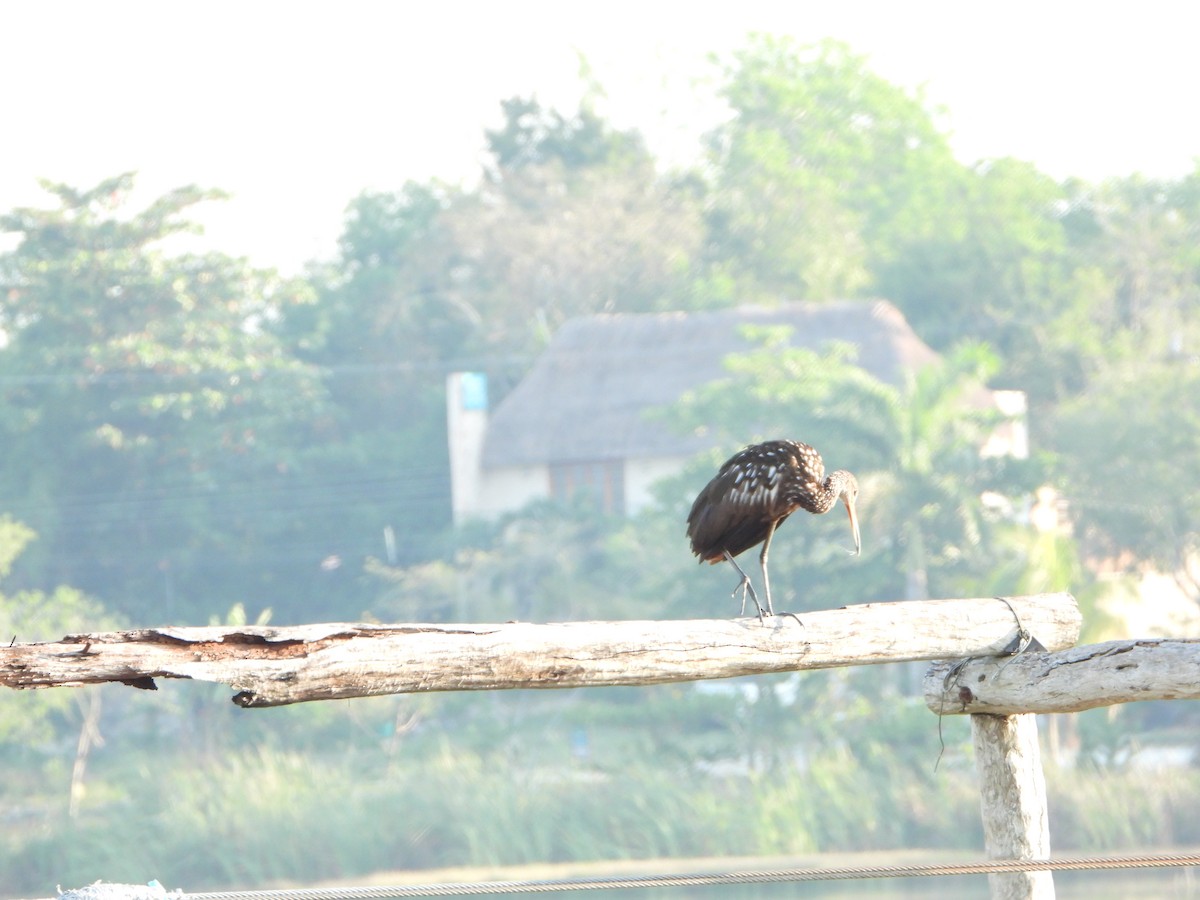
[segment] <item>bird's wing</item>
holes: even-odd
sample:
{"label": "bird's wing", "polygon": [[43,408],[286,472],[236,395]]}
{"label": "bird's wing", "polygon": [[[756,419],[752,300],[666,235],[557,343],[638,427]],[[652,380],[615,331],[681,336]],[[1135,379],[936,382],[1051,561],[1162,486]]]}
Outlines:
{"label": "bird's wing", "polygon": [[784,479],[783,458],[772,453],[743,451],[730,459],[697,497],[688,518],[688,532],[694,553],[703,559],[719,560],[727,549],[734,556],[764,540],[770,521],[780,521],[790,513],[795,506],[785,500],[782,488]]}

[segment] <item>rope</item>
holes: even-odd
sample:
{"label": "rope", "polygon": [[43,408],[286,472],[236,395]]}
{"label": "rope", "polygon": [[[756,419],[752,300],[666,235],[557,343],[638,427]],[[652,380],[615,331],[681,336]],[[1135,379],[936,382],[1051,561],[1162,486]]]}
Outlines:
{"label": "rope", "polygon": [[[791,868],[755,871],[541,880],[449,883],[399,886],[307,888],[245,891],[184,893],[178,891],[161,894],[168,900],[387,900],[391,898],[461,896],[489,894],[543,893],[561,891],[649,888],[884,878],[992,874],[1034,871],[1086,870],[1188,866],[1200,865],[1200,852],[1189,853],[1100,857],[1077,857],[1040,860],[995,860],[971,863],[819,868],[815,869]],[[145,886],[103,885],[107,888],[128,888],[130,893],[105,895],[117,900],[144,896]],[[76,892],[60,892],[59,900],[69,900]]]}

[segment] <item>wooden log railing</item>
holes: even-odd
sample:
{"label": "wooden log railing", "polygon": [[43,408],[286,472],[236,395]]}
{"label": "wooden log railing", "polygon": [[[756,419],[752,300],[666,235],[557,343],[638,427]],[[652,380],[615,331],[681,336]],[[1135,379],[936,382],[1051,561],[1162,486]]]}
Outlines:
{"label": "wooden log railing", "polygon": [[191,679],[228,684],[235,689],[234,702],[249,709],[309,701],[410,692],[631,685],[719,678],[830,667],[1003,654],[1016,645],[1024,628],[1049,650],[1070,647],[1079,636],[1080,613],[1069,593],[1023,597],[876,603],[767,619],[486,624],[482,625],[409,624],[405,625],[331,624],[284,627],[166,627],[68,636],[54,642],[17,644],[0,649],[0,684],[17,689],[118,682],[151,689],[158,679]]}
{"label": "wooden log railing", "polygon": [[924,680],[925,703],[931,710],[940,714],[977,714],[1008,715],[1024,713],[1065,713],[1135,701],[1173,699],[1200,699],[1200,639],[1143,639],[1117,641],[1074,647],[1058,652],[1032,652],[1001,661],[979,658],[956,662],[939,662],[930,668]]}

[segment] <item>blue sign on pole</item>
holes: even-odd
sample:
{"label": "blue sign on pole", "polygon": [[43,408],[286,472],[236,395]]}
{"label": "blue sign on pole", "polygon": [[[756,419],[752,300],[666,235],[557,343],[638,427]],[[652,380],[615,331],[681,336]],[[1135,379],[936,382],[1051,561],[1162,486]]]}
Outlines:
{"label": "blue sign on pole", "polygon": [[473,372],[462,373],[461,384],[461,402],[463,410],[487,410],[487,377],[485,373]]}

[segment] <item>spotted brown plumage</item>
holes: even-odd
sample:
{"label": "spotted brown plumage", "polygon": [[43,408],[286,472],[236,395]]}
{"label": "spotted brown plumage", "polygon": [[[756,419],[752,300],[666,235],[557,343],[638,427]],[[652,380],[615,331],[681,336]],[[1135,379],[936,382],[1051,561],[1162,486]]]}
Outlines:
{"label": "spotted brown plumage", "polygon": [[[825,477],[824,464],[818,452],[808,444],[790,440],[775,440],[748,446],[727,460],[697,497],[688,516],[688,534],[693,552],[701,561],[716,564],[727,559],[741,575],[742,605],[743,614],[747,592],[754,601],[760,617],[774,614],[767,569],[768,548],[776,528],[799,508],[818,515],[829,511],[840,498],[845,504],[852,528],[856,555],[861,548],[856,509],[858,485],[852,473],[840,469]],[[749,579],[733,557],[762,542],[760,558],[766,603],[764,611]]]}

